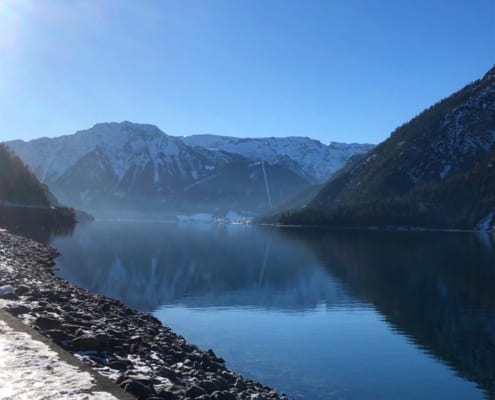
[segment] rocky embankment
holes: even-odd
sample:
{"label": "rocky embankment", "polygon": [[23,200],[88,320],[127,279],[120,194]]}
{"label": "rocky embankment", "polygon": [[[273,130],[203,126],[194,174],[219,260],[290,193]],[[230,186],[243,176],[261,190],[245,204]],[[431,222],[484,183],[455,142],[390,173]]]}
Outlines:
{"label": "rocky embankment", "polygon": [[222,400],[241,400],[284,399],[274,391],[256,382],[239,376],[226,368],[224,360],[216,356],[212,350],[204,351],[186,342],[184,338],[172,332],[153,316],[132,310],[119,302],[78,288],[52,274],[56,251],[30,240],[0,231],[0,306],[61,346],[141,400],[175,399]]}

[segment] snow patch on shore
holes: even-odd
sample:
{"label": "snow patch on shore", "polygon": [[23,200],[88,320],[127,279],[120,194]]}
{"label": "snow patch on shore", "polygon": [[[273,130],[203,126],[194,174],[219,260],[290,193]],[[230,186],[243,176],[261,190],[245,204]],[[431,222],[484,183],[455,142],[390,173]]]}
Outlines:
{"label": "snow patch on shore", "polygon": [[33,399],[45,400],[49,399],[66,400],[118,400],[114,396],[106,392],[89,392],[94,386],[94,380],[88,372],[81,371],[76,367],[62,361],[55,352],[42,342],[32,339],[27,333],[14,331],[4,321],[0,321],[0,383],[0,400],[18,399],[23,400]]}

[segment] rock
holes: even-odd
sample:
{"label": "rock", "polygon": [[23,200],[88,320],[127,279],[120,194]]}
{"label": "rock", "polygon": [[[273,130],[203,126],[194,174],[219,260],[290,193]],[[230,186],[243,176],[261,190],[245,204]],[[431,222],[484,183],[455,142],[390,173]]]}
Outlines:
{"label": "rock", "polygon": [[226,391],[225,391],[221,393],[223,393],[223,399],[221,400],[238,400],[238,397],[234,394],[230,392]]}
{"label": "rock", "polygon": [[220,374],[223,380],[228,383],[231,384],[232,384],[235,382],[236,378],[233,374],[233,373],[226,370],[223,370]]}
{"label": "rock", "polygon": [[172,392],[165,389],[162,389],[157,393],[159,398],[165,400],[177,400],[177,396]]}
{"label": "rock", "polygon": [[4,296],[15,294],[15,292],[14,288],[10,285],[2,285],[4,286],[0,286],[0,297],[3,298],[7,298]]}
{"label": "rock", "polygon": [[170,379],[173,380],[177,377],[176,372],[171,369],[167,367],[164,366],[160,368],[159,372],[160,376],[162,376]]}
{"label": "rock", "polygon": [[153,389],[150,388],[139,382],[131,380],[126,380],[120,384],[122,388],[136,397],[140,400],[145,400],[149,397],[156,395]]}
{"label": "rock", "polygon": [[203,395],[207,395],[208,394],[206,390],[199,386],[195,386],[197,385],[190,387],[185,393],[185,395],[186,397],[195,399]]}
{"label": "rock", "polygon": [[27,313],[30,311],[28,308],[22,305],[15,305],[6,309],[6,311],[15,316],[16,316]]}
{"label": "rock", "polygon": [[146,385],[151,385],[152,383],[150,377],[146,375],[142,374],[138,374],[130,372],[128,373],[126,373],[127,378],[134,381],[138,381]]}
{"label": "rock", "polygon": [[[101,333],[95,334],[91,334],[85,333],[75,338],[72,342],[72,346],[75,351],[110,351],[111,349],[110,343],[107,335]],[[79,333],[79,331],[76,331],[76,337]]]}
{"label": "rock", "polygon": [[65,332],[61,330],[53,329],[54,330],[50,330],[47,332],[48,336],[52,339],[52,341],[58,344],[62,344],[62,342],[67,341],[71,339],[71,336]]}
{"label": "rock", "polygon": [[111,336],[109,336],[108,339],[109,346],[113,348],[122,348],[124,345],[124,340]]}
{"label": "rock", "polygon": [[99,343],[98,342],[99,348],[99,350],[105,350],[103,351],[111,350],[110,337],[107,335],[103,333],[97,333],[95,336]]}
{"label": "rock", "polygon": [[29,292],[30,290],[27,286],[21,285],[20,286],[19,285],[15,291],[15,294],[19,296],[21,296]]}
{"label": "rock", "polygon": [[72,340],[72,347],[74,351],[95,351],[99,350],[99,340],[94,336],[90,334],[84,334]]}
{"label": "rock", "polygon": [[79,337],[86,335],[86,333],[80,326],[79,329],[78,327],[74,333],[74,336]]}
{"label": "rock", "polygon": [[6,300],[17,300],[18,298],[18,297],[15,293],[11,292],[8,292],[0,296],[0,298],[2,298]]}
{"label": "rock", "polygon": [[35,322],[35,323],[40,329],[45,330],[51,330],[58,329],[62,326],[61,321],[51,317],[45,317],[41,316],[43,317],[38,317]]}
{"label": "rock", "polygon": [[71,334],[75,334],[76,331],[80,328],[79,325],[66,323],[64,323],[61,325],[61,329],[67,332],[70,332]]}
{"label": "rock", "polygon": [[122,371],[132,367],[133,365],[131,361],[126,359],[116,359],[108,362],[108,367],[109,367],[113,369],[120,370]]}
{"label": "rock", "polygon": [[211,348],[207,352],[207,353],[212,359],[218,363],[225,364],[225,360],[223,358],[216,356],[216,355]]}
{"label": "rock", "polygon": [[230,392],[226,391],[220,392],[221,391],[216,391],[210,395],[211,400],[238,400],[237,396]]}
{"label": "rock", "polygon": [[206,380],[200,383],[201,387],[205,389],[208,394],[210,394],[221,389],[218,384],[211,380]]}
{"label": "rock", "polygon": [[246,384],[242,379],[238,378],[236,381],[234,386],[238,389],[242,391],[242,390],[246,389]]}
{"label": "rock", "polygon": [[51,291],[46,294],[47,299],[52,302],[56,302],[58,301],[65,300],[65,295],[58,292]]}

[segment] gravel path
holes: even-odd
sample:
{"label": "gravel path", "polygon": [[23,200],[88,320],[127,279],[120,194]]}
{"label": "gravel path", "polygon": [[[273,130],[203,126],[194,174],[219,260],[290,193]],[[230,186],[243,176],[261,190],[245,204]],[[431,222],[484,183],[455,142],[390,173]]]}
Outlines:
{"label": "gravel path", "polygon": [[238,375],[226,369],[224,360],[216,356],[212,350],[202,351],[163,325],[154,317],[131,309],[119,302],[73,286],[52,274],[56,252],[34,241],[0,232],[0,307],[21,320],[103,375],[116,383],[140,400],[154,400],[161,399],[172,400],[185,399],[214,400],[266,400],[285,399],[272,389]]}

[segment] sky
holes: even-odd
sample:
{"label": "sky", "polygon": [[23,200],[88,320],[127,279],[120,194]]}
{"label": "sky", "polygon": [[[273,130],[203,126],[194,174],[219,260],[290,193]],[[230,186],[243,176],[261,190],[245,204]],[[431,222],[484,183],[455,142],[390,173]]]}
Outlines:
{"label": "sky", "polygon": [[59,136],[88,128],[99,122],[128,121],[154,124],[170,135],[217,134],[242,137],[287,136],[308,136],[326,143],[332,141],[377,143],[387,138],[392,130],[434,103],[481,76],[495,64],[495,0],[324,0],[173,0],[0,0],[0,141]]}

